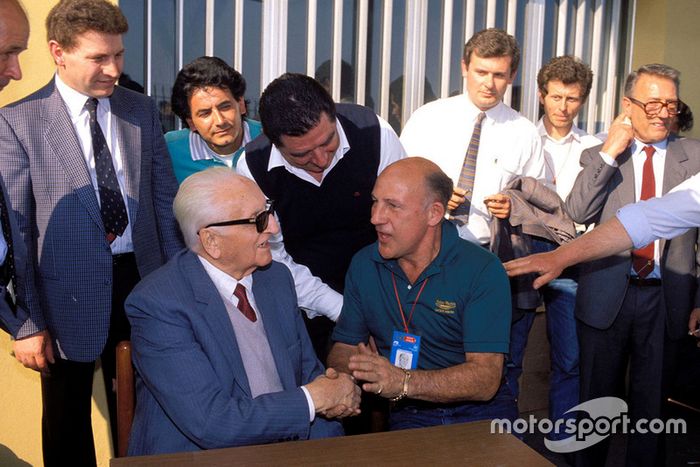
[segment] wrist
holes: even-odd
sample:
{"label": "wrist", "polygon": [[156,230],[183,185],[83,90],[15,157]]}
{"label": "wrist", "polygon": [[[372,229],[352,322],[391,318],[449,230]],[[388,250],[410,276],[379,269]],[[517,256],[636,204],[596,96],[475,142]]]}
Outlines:
{"label": "wrist", "polygon": [[391,399],[392,402],[396,402],[401,400],[408,396],[409,381],[410,381],[412,375],[410,371],[402,368],[404,374],[401,392]]}

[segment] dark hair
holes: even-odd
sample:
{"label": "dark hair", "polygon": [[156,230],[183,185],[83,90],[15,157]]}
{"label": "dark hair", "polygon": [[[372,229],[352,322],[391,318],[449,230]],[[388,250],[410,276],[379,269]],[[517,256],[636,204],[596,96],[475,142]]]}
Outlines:
{"label": "dark hair", "polygon": [[676,115],[676,124],[679,132],[686,132],[692,129],[694,122],[693,114],[689,106],[680,100],[679,105],[678,113]]}
{"label": "dark hair", "polygon": [[481,31],[473,35],[465,45],[463,55],[463,60],[468,69],[472,53],[476,53],[479,57],[484,58],[504,57],[507,56],[511,58],[510,70],[512,75],[517,71],[520,59],[520,50],[517,42],[514,37],[501,29],[490,28]]}
{"label": "dark hair", "polygon": [[235,100],[239,100],[244,96],[246,89],[246,82],[242,75],[223,60],[217,57],[202,56],[185,65],[178,73],[173,86],[171,97],[171,104],[172,110],[182,121],[184,126],[188,126],[187,119],[191,117],[189,101],[193,93],[199,89],[212,87],[229,90]]}
{"label": "dark hair", "polygon": [[677,91],[679,90],[680,82],[680,72],[674,68],[664,64],[648,64],[642,66],[629,74],[626,80],[624,92],[625,97],[632,97],[632,92],[640,76],[646,74],[668,79],[674,82]]}
{"label": "dark hair", "polygon": [[425,177],[426,189],[429,194],[433,195],[433,199],[429,202],[436,200],[440,202],[446,210],[447,209],[447,205],[453,193],[453,182],[451,178],[446,175],[443,171],[439,169],[428,172]]}
{"label": "dark hair", "polygon": [[582,102],[585,102],[589,95],[592,85],[593,77],[593,73],[589,66],[574,56],[567,55],[552,58],[548,63],[539,70],[537,77],[537,82],[539,90],[542,96],[546,96],[548,93],[547,84],[551,81],[560,81],[566,85],[578,84],[580,86]]}
{"label": "dark hair", "polygon": [[311,77],[302,74],[292,73],[285,73],[270,83],[262,93],[259,104],[259,115],[264,133],[273,144],[281,146],[280,136],[302,136],[320,123],[321,114],[325,113],[331,121],[335,122],[336,114],[335,105],[330,95],[321,84]]}
{"label": "dark hair", "polygon": [[100,33],[119,35],[128,32],[128,21],[118,6],[106,0],[62,0],[50,10],[46,19],[47,39],[56,41],[65,51],[75,48],[77,36],[89,31],[94,31]]}

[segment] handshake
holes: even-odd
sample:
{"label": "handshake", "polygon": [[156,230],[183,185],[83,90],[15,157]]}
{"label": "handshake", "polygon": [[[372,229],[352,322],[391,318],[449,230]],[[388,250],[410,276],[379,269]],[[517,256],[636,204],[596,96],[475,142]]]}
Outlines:
{"label": "handshake", "polygon": [[361,391],[359,387],[355,382],[354,378],[348,374],[339,372],[332,368],[328,368],[323,375],[320,375],[311,382],[305,385],[313,401],[316,413],[328,418],[341,418],[358,415],[360,412],[360,399]]}

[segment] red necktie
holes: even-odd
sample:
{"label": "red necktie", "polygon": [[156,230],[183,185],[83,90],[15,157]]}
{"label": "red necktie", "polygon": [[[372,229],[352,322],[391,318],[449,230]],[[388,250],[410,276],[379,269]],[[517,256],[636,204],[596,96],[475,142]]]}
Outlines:
{"label": "red necktie", "polygon": [[256,322],[257,318],[255,313],[247,298],[245,287],[238,283],[235,289],[234,294],[238,299],[238,303],[237,307],[241,312],[244,316],[252,322]]}
{"label": "red necktie", "polygon": [[[644,278],[654,270],[654,254],[655,242],[651,243],[641,248],[632,251],[633,268],[640,278]],[[640,200],[646,200],[655,196],[656,191],[655,186],[655,180],[652,159],[655,150],[653,146],[647,146],[643,149],[647,156],[643,166],[642,184]]]}

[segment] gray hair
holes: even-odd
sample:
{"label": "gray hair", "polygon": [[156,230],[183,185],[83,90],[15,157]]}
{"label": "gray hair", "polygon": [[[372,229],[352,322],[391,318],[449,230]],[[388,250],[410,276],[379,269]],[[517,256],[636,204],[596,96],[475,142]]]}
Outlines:
{"label": "gray hair", "polygon": [[198,251],[200,244],[198,236],[198,231],[209,223],[220,221],[220,213],[221,207],[216,201],[222,188],[239,182],[244,178],[227,167],[214,167],[192,174],[181,183],[173,204],[173,212],[182,232],[187,247],[194,251]]}
{"label": "gray hair", "polygon": [[654,63],[644,65],[629,74],[626,80],[624,92],[625,97],[632,97],[632,92],[640,76],[646,74],[660,77],[668,79],[674,82],[677,92],[680,87],[680,72],[673,67],[663,64]]}

